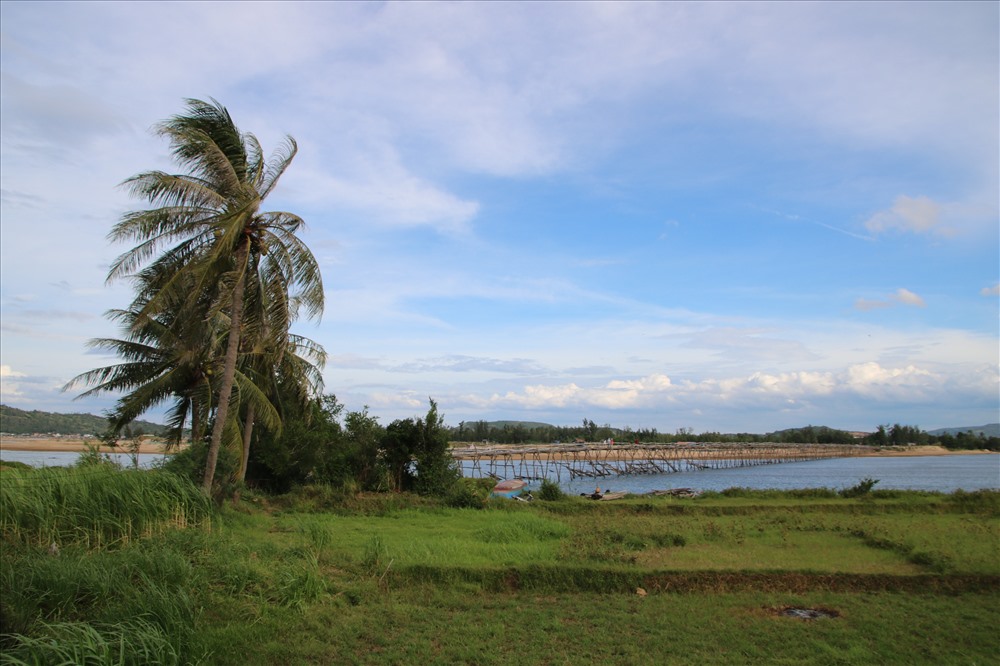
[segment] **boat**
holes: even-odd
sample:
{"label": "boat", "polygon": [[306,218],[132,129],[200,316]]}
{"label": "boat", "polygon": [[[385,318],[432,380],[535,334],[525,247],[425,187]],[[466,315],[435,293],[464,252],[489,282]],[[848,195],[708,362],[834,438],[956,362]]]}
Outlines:
{"label": "boat", "polygon": [[491,492],[491,496],[509,498],[513,498],[519,495],[525,488],[527,484],[525,481],[518,479],[512,479],[499,482],[496,484]]}

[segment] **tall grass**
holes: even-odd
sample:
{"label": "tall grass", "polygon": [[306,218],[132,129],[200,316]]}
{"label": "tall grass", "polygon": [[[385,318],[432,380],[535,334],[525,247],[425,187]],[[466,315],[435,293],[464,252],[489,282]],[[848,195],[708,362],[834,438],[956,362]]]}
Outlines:
{"label": "tall grass", "polygon": [[55,544],[58,549],[72,544],[97,549],[117,546],[161,532],[169,527],[184,527],[201,522],[210,515],[211,507],[206,497],[191,483],[175,475],[155,470],[124,470],[108,465],[93,465],[85,467],[25,470],[7,469],[0,471],[0,535],[9,543],[47,547]]}
{"label": "tall grass", "polygon": [[52,664],[80,665],[89,664],[104,666],[136,666],[152,664],[167,666],[184,663],[174,644],[161,628],[149,622],[140,619],[100,627],[81,622],[73,622],[44,624],[41,632],[34,636],[17,635],[13,637],[12,645],[0,653],[0,666],[38,666]]}
{"label": "tall grass", "polygon": [[[186,556],[162,543],[147,549],[138,543],[126,548],[94,552],[75,546],[67,547],[58,556],[40,555],[37,549],[4,545],[0,580],[0,650],[28,663],[170,663],[169,654],[182,653],[194,638],[195,606],[190,595],[194,585],[194,572]],[[101,655],[116,644],[124,661],[92,658],[88,661],[72,661],[68,655]],[[149,662],[136,656],[154,648],[164,659]],[[68,651],[63,658],[57,659],[60,650]],[[46,640],[60,643],[55,646],[46,646]]]}
{"label": "tall grass", "polygon": [[164,543],[149,548],[150,538],[176,529],[200,524],[212,514],[211,503],[193,484],[175,475],[157,470],[125,470],[113,465],[97,464],[71,468],[3,469],[0,474],[0,643],[3,664],[174,664],[191,660],[183,656],[194,640],[193,572],[188,556]]}

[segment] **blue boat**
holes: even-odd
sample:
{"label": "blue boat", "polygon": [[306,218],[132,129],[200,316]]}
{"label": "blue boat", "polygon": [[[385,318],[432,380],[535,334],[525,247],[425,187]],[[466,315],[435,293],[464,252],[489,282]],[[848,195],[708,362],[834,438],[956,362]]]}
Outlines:
{"label": "blue boat", "polygon": [[496,484],[491,492],[491,496],[509,498],[515,498],[524,490],[527,485],[525,481],[518,479],[504,480]]}

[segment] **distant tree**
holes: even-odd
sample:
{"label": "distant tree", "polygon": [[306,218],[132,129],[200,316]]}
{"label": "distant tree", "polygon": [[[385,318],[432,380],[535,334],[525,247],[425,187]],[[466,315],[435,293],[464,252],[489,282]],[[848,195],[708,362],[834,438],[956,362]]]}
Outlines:
{"label": "distant tree", "polygon": [[393,488],[398,491],[412,490],[421,494],[444,495],[451,491],[460,474],[448,450],[448,438],[435,401],[430,400],[430,407],[425,418],[396,420],[386,427],[381,443],[381,451]]}
{"label": "distant tree", "polygon": [[865,444],[880,447],[889,445],[889,438],[887,432],[887,427],[884,425],[878,425],[875,432],[872,433],[863,440]]}
{"label": "distant tree", "polygon": [[383,491],[390,489],[389,476],[382,457],[382,440],[386,431],[378,422],[378,418],[370,415],[365,407],[361,412],[349,412],[345,420],[345,435],[343,447],[331,461],[331,469],[327,477],[334,481],[353,479],[362,490]]}
{"label": "distant tree", "polygon": [[[293,397],[284,404],[283,425],[281,429],[261,429],[257,434],[257,445],[249,449],[245,467],[245,481],[247,485],[275,492],[285,492],[294,486],[314,482],[342,481],[344,477],[332,474],[337,467],[335,460],[344,445],[343,430],[338,420],[343,408],[332,395],[314,398],[304,403],[297,398],[296,379],[278,385],[279,394],[290,393]],[[237,456],[232,453],[237,465],[241,465]]]}

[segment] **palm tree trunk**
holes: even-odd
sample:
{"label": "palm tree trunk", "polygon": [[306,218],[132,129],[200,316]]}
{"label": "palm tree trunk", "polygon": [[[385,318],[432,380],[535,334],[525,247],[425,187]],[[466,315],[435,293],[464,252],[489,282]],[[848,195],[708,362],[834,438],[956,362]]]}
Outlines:
{"label": "palm tree trunk", "polygon": [[192,414],[191,418],[192,422],[191,429],[191,445],[199,441],[200,441],[201,418],[200,410],[201,406],[196,398],[192,398],[191,402],[192,406],[191,410]]}
{"label": "palm tree trunk", "polygon": [[241,465],[237,479],[240,484],[244,483],[247,470],[250,450],[251,438],[254,425],[255,415],[255,408],[253,402],[247,405],[247,412],[243,435],[243,444]]}
{"label": "palm tree trunk", "polygon": [[231,321],[218,402],[207,459],[202,489],[206,495],[210,496],[222,437],[228,415],[229,403],[235,381],[235,374],[240,341],[244,289],[245,285],[245,265],[249,251],[249,239],[245,237],[236,252],[236,269],[240,272],[232,294]]}

